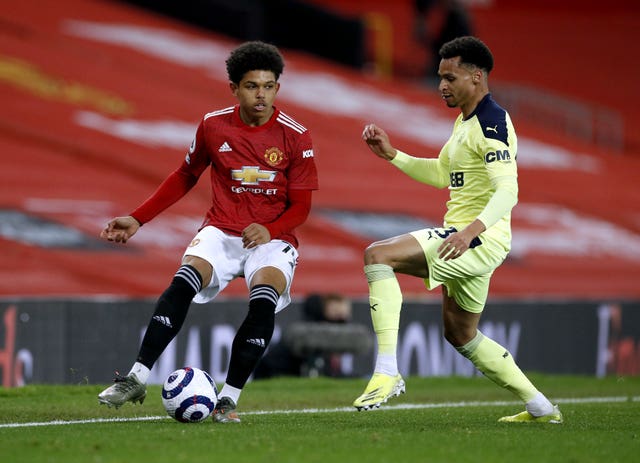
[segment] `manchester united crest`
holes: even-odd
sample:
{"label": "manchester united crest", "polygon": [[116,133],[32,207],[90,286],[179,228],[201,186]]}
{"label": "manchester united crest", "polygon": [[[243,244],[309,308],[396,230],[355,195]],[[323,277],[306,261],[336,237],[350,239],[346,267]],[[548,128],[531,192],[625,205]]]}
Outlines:
{"label": "manchester united crest", "polygon": [[267,163],[271,166],[277,166],[282,161],[284,156],[283,152],[276,147],[271,147],[265,151],[264,156]]}

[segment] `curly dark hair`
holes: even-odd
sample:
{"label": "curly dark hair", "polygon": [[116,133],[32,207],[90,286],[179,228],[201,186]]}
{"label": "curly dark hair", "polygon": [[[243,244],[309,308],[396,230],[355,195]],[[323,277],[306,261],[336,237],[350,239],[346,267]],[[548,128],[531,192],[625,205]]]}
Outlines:
{"label": "curly dark hair", "polygon": [[273,45],[260,41],[250,41],[242,44],[232,51],[226,61],[226,67],[229,78],[231,82],[238,84],[247,72],[257,70],[273,71],[277,82],[284,69],[284,60],[277,47]]}
{"label": "curly dark hair", "polygon": [[460,63],[465,63],[474,65],[484,70],[488,73],[493,69],[494,62],[492,53],[486,44],[476,37],[470,36],[463,36],[454,39],[444,44],[439,50],[439,54],[442,59],[448,59],[460,56]]}

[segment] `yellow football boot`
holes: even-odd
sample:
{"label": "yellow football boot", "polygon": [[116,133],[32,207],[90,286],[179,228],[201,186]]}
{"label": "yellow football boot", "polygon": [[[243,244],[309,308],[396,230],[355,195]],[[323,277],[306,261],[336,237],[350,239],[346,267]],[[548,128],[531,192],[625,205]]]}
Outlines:
{"label": "yellow football boot", "polygon": [[502,417],[498,420],[499,422],[514,423],[539,423],[562,424],[564,420],[562,414],[557,405],[555,405],[552,413],[538,417],[535,417],[527,411],[522,412],[515,415]]}
{"label": "yellow football boot", "polygon": [[398,396],[405,392],[405,383],[400,374],[392,376],[380,373],[374,373],[363,394],[354,401],[353,405],[358,411],[365,410],[369,410],[373,408],[379,408],[382,403],[386,403],[388,399]]}

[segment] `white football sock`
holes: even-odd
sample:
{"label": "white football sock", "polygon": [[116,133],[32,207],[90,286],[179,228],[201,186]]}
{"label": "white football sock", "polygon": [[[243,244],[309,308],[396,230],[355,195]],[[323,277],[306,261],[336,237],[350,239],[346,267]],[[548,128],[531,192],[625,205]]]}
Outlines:
{"label": "white football sock", "polygon": [[392,376],[397,376],[398,372],[397,360],[396,355],[390,354],[380,354],[380,352],[377,356],[376,363],[374,371],[377,373],[381,373]]}
{"label": "white football sock", "polygon": [[553,404],[540,392],[538,392],[535,397],[526,403],[526,409],[532,416],[537,417],[544,416],[552,413],[554,409]]}
{"label": "white football sock", "polygon": [[146,384],[148,380],[150,373],[150,369],[144,365],[136,361],[128,374],[134,373],[135,375],[142,384]]}
{"label": "white football sock", "polygon": [[229,397],[230,398],[237,404],[242,391],[242,389],[239,389],[229,385],[225,383],[222,389],[219,394],[218,393],[219,398],[225,397]]}

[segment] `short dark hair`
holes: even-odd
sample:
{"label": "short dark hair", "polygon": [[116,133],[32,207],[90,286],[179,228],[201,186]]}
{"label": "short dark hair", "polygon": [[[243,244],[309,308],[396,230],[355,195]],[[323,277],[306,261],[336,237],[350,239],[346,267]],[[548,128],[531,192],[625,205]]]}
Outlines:
{"label": "short dark hair", "polygon": [[226,67],[229,79],[234,83],[238,84],[247,72],[257,70],[273,71],[277,82],[284,69],[284,60],[277,47],[273,45],[260,41],[250,41],[242,44],[232,51],[226,61]]}
{"label": "short dark hair", "polygon": [[439,50],[439,54],[442,59],[448,59],[460,56],[460,62],[474,65],[484,70],[488,73],[493,69],[494,62],[492,53],[486,44],[476,37],[470,36],[463,36],[454,39],[444,44]]}

